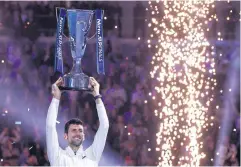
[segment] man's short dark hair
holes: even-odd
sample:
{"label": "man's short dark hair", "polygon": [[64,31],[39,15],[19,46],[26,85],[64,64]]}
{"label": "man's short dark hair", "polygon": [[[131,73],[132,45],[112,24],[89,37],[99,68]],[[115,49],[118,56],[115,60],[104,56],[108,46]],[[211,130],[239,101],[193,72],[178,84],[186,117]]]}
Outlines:
{"label": "man's short dark hair", "polygon": [[69,128],[71,124],[79,125],[83,125],[83,123],[80,119],[76,118],[74,118],[70,119],[67,123],[66,121],[65,128],[65,133],[68,133]]}

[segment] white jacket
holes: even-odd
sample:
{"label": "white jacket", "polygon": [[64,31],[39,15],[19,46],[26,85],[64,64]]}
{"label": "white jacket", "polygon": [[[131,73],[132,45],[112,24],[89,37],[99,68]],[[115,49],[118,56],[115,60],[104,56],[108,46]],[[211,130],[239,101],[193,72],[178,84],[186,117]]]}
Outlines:
{"label": "white jacket", "polygon": [[46,125],[47,150],[47,153],[51,166],[63,166],[86,167],[94,167],[98,166],[99,161],[103,152],[109,127],[109,123],[105,108],[103,102],[96,104],[97,110],[98,115],[100,124],[99,123],[99,128],[95,136],[93,144],[88,148],[85,150],[83,150],[82,144],[76,154],[76,156],[74,152],[69,146],[64,150],[59,146],[58,137],[56,128],[56,124],[59,104],[59,100],[53,98],[49,107],[47,116]]}

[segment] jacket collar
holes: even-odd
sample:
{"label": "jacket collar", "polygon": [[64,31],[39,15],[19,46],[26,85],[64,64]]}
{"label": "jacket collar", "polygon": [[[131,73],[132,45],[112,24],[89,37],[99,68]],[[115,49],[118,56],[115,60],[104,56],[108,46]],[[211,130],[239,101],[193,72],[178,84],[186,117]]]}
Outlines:
{"label": "jacket collar", "polygon": [[82,144],[77,151],[76,154],[74,152],[70,146],[66,147],[66,152],[71,156],[80,155],[85,156]]}

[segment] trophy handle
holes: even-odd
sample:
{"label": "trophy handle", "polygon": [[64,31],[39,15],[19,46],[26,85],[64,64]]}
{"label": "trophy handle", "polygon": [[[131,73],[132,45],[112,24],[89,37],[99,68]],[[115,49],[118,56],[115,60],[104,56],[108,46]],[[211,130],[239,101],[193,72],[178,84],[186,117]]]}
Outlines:
{"label": "trophy handle", "polygon": [[[95,37],[96,35],[96,31],[95,34],[89,38],[90,37],[87,37],[87,41],[88,41]],[[102,17],[104,16],[104,10],[102,10],[102,14],[103,12]],[[103,18],[101,19],[104,20]]]}
{"label": "trophy handle", "polygon": [[[57,13],[58,9],[62,8],[60,7],[56,7],[56,15],[57,23],[59,21],[58,18],[58,14]],[[64,30],[63,32],[63,36],[68,39],[70,38],[68,37],[64,34]]]}

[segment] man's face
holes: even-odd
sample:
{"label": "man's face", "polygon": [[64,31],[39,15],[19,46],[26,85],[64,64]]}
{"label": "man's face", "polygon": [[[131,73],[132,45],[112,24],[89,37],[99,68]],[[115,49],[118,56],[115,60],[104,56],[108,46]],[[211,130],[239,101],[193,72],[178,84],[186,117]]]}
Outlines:
{"label": "man's face", "polygon": [[71,124],[69,127],[68,132],[68,134],[65,133],[64,137],[67,141],[68,140],[69,145],[72,145],[76,147],[79,147],[82,143],[84,139],[84,130],[82,125]]}

